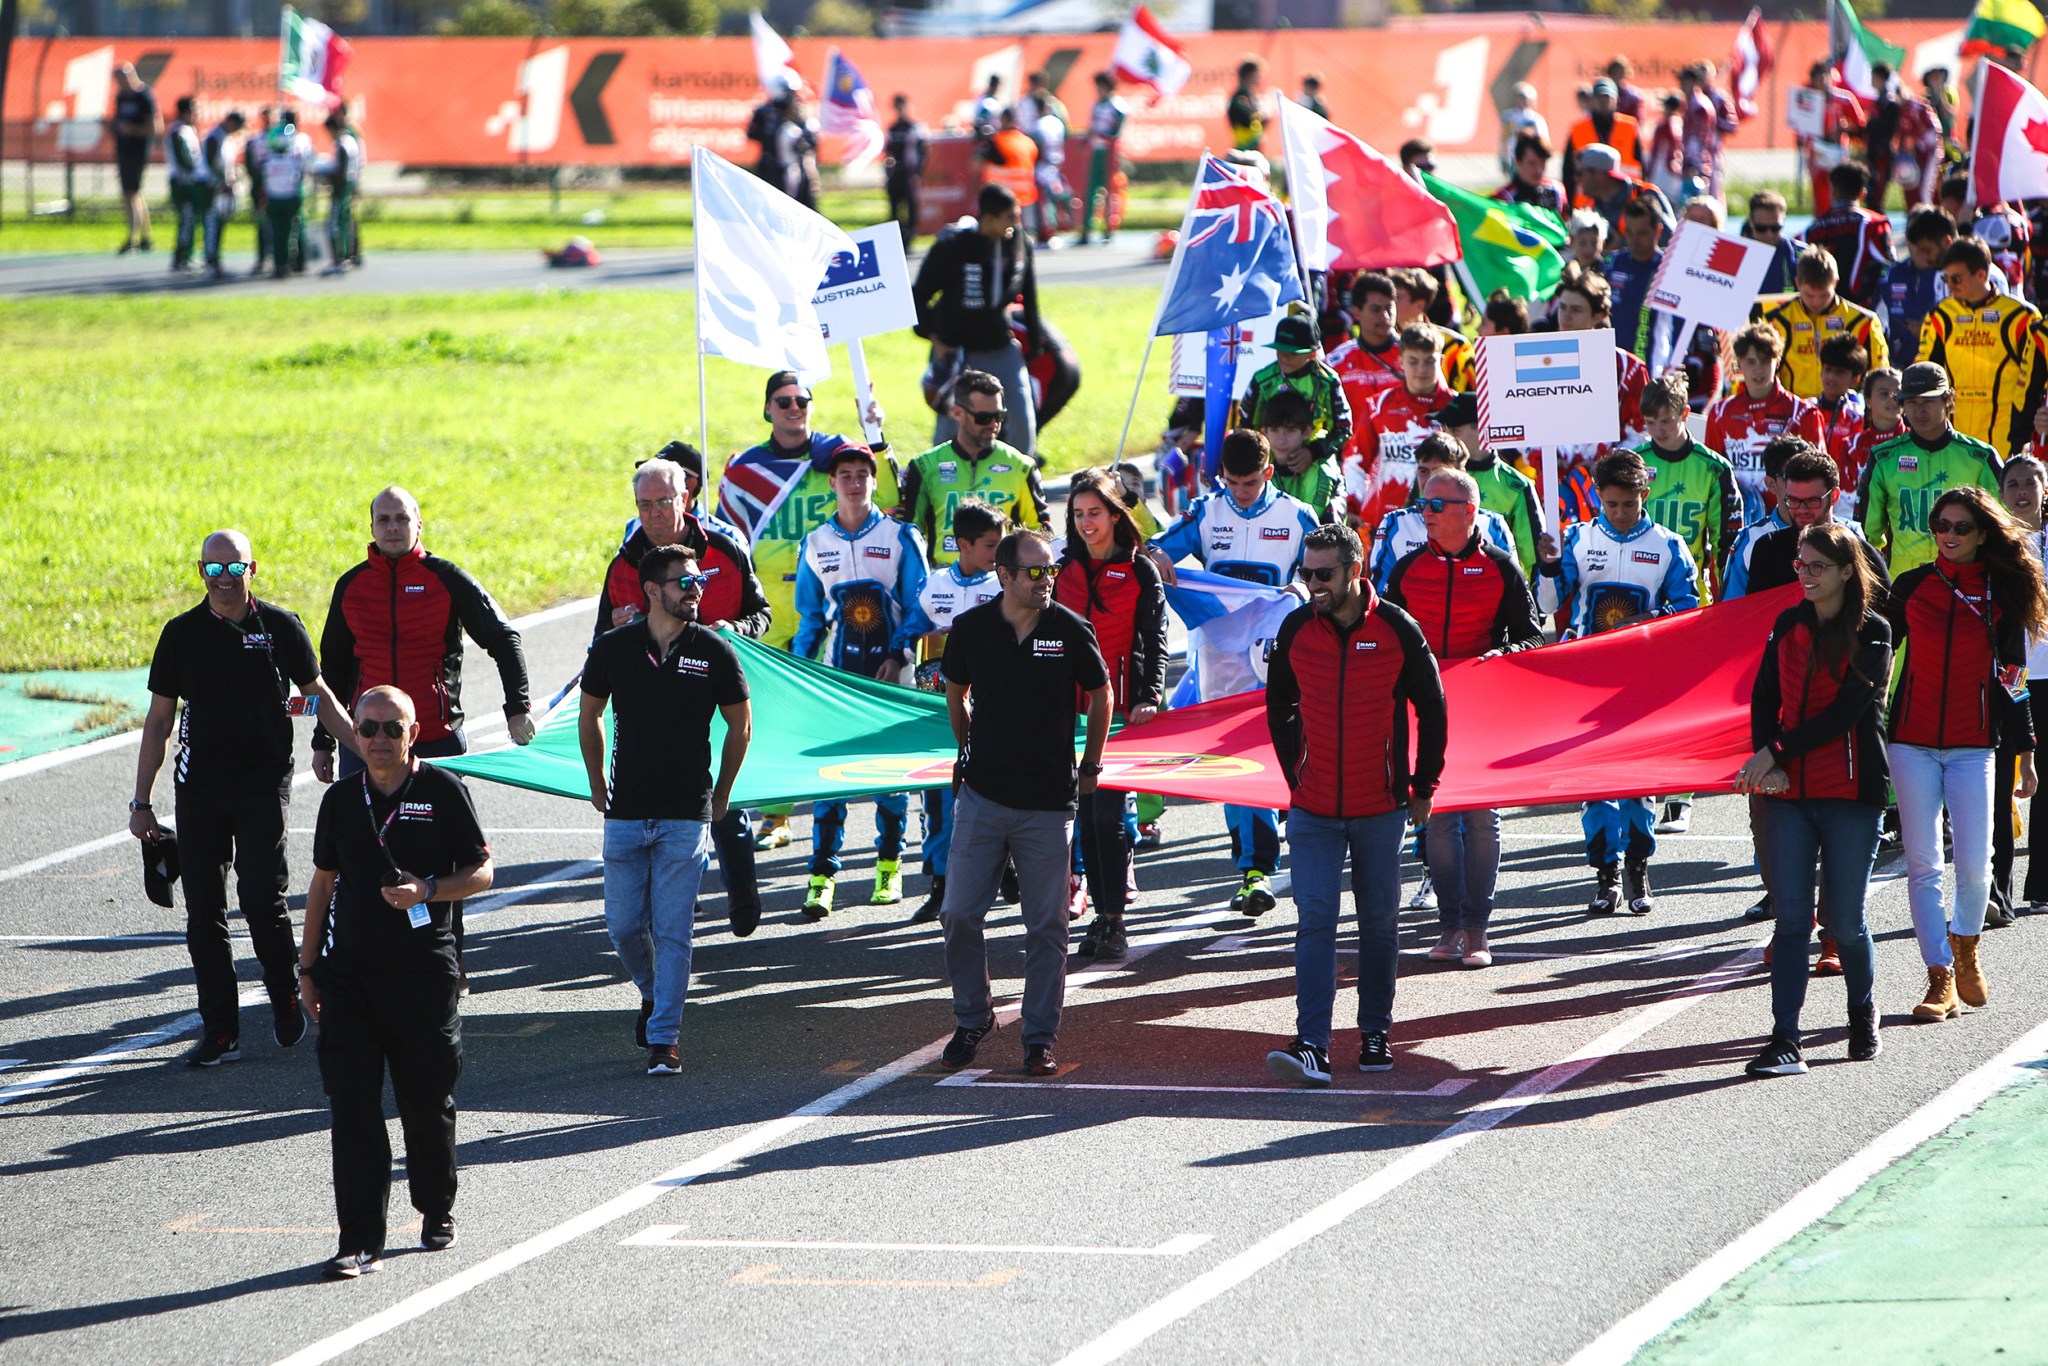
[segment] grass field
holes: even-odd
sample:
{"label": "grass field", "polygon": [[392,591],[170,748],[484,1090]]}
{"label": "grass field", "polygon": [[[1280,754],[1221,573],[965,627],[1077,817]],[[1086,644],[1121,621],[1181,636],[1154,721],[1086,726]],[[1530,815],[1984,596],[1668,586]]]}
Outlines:
{"label": "grass field", "polygon": [[[430,547],[471,569],[513,614],[593,592],[631,508],[625,482],[635,462],[675,436],[698,441],[691,296],[683,293],[590,292],[324,298],[316,314],[277,300],[127,298],[12,302],[0,327],[6,377],[0,384],[0,671],[144,665],[163,621],[198,600],[193,560],[207,531],[234,525],[254,538],[263,597],[300,612],[317,637],[335,576],[364,552],[368,498],[385,483],[402,482],[422,500]],[[1113,453],[1157,295],[1152,289],[1045,289],[1043,303],[1081,352],[1083,388],[1042,441],[1052,471],[1079,468]],[[917,389],[924,344],[901,332],[873,340],[868,356],[899,456],[923,450],[932,420]],[[760,439],[760,371],[707,361],[713,452],[728,453]],[[818,390],[821,429],[853,427],[851,385],[835,348],[835,376]],[[1165,407],[1163,358],[1156,356],[1133,442],[1149,446]]]}

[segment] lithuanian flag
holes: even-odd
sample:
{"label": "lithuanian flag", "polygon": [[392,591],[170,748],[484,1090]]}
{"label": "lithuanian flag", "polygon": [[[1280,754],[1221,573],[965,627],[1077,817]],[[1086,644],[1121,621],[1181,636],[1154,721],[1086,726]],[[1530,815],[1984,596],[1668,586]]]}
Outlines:
{"label": "lithuanian flag", "polygon": [[1564,250],[1570,242],[1564,224],[1548,211],[1488,198],[1455,187],[1425,173],[1421,179],[1430,194],[1449,208],[1457,226],[1464,262],[1480,292],[1479,304],[1497,288],[1505,288],[1513,296],[1528,302],[1548,298],[1561,280]]}
{"label": "lithuanian flag", "polygon": [[2006,52],[2025,53],[2048,29],[2048,23],[2032,0],[1978,0],[1968,23],[1961,48],[1962,55],[1992,55]]}

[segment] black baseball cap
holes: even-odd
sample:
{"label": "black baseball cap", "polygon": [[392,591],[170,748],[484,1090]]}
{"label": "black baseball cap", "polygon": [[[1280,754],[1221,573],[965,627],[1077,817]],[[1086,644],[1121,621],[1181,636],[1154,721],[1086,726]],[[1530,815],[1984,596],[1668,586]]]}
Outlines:
{"label": "black baseball cap", "polygon": [[1947,371],[1939,364],[1931,362],[1918,362],[1906,367],[1901,386],[1901,400],[1943,396],[1951,391]]}
{"label": "black baseball cap", "polygon": [[704,457],[699,450],[685,442],[678,440],[669,442],[653,458],[671,460],[702,480],[705,473]]}
{"label": "black baseball cap", "polygon": [[1446,430],[1465,426],[1476,426],[1479,420],[1477,397],[1476,392],[1455,393],[1440,412],[1438,420]]}
{"label": "black baseball cap", "polygon": [[1289,316],[1281,320],[1276,327],[1273,344],[1276,353],[1287,354],[1305,354],[1314,352],[1319,348],[1315,325],[1310,319],[1298,316]]}
{"label": "black baseball cap", "polygon": [[791,385],[799,386],[806,395],[811,392],[810,386],[804,382],[796,372],[782,369],[769,377],[764,392],[764,404],[770,400],[779,389]]}
{"label": "black baseball cap", "polygon": [[166,831],[155,841],[141,841],[145,893],[151,902],[161,907],[172,908],[174,904],[171,887],[180,877],[179,853],[175,835]]}

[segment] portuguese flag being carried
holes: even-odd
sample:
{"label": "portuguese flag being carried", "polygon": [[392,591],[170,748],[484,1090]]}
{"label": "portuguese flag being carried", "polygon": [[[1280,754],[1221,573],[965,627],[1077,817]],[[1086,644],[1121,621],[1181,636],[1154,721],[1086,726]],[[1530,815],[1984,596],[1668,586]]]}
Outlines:
{"label": "portuguese flag being carried", "polygon": [[2048,25],[2032,0],[1978,0],[1968,23],[1961,48],[1962,56],[1981,55],[2024,54],[2043,34]]}
{"label": "portuguese flag being carried", "polygon": [[1496,289],[1505,288],[1513,296],[1528,302],[1549,297],[1559,284],[1569,236],[1562,222],[1548,211],[1484,197],[1450,185],[1425,173],[1421,181],[1433,196],[1449,208],[1457,226],[1464,262],[1483,300]]}

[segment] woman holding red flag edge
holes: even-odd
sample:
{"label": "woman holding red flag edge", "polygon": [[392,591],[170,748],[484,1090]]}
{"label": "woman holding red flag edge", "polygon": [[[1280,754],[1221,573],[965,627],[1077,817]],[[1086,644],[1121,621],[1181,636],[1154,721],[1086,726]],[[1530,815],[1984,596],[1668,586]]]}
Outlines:
{"label": "woman holding red flag edge", "polygon": [[1807,954],[1815,913],[1816,869],[1822,936],[1837,946],[1848,991],[1849,1058],[1868,1061],[1881,1051],[1874,998],[1874,950],[1866,916],[1867,889],[1887,797],[1884,689],[1891,676],[1892,628],[1880,611],[1882,588],[1846,526],[1826,521],[1803,529],[1792,565],[1805,597],[1776,618],[1751,694],[1751,732],[1758,751],[1735,776],[1736,791],[1761,795],[1761,836],[1768,844],[1767,863],[1778,871],[1773,890],[1777,923],[1771,967],[1773,1033],[1747,1070],[1753,1076],[1805,1073],[1799,1022],[1807,985]]}

